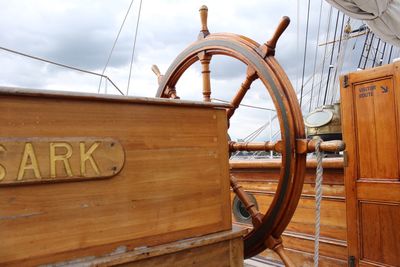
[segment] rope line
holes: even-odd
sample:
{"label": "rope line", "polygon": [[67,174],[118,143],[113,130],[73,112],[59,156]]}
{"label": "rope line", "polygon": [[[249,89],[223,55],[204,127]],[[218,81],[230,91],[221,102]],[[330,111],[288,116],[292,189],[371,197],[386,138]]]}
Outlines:
{"label": "rope line", "polygon": [[[300,0],[297,0],[297,17],[296,32],[297,30],[296,37],[296,58],[299,63],[300,59]],[[296,91],[300,90],[299,89],[299,70],[300,72],[299,64],[296,64]]]}
{"label": "rope line", "polygon": [[94,72],[82,69],[64,64],[58,63],[50,60],[27,54],[13,50],[4,47],[0,47],[0,49],[5,51],[29,58],[47,63],[66,68],[80,72],[102,77],[109,81],[121,94],[121,95],[125,95],[108,76]]}
{"label": "rope line", "polygon": [[[320,98],[322,90],[322,82],[324,71],[326,58],[327,56],[327,46],[325,46],[323,59],[321,73],[321,81],[318,92],[317,105],[315,106],[318,106],[320,101]],[[328,42],[329,37],[330,33],[330,28],[332,15],[332,11],[333,9],[331,5],[330,7],[328,19],[328,22],[326,38],[326,42]]]}
{"label": "rope line", "polygon": [[[328,77],[325,90],[323,104],[324,106],[326,103],[328,90],[330,82],[331,71],[333,67],[333,58],[335,47],[335,41],[332,45],[332,49],[328,71]],[[332,39],[336,40],[336,36],[338,27],[339,16],[340,12],[339,9],[337,12],[335,29],[334,36],[334,38]]]}
{"label": "rope line", "polygon": [[302,108],[302,101],[304,85],[304,80],[306,64],[307,49],[308,37],[309,22],[310,6],[310,0],[308,0],[307,13],[306,30],[304,48],[303,64],[302,75],[301,87],[300,98],[300,108]]}
{"label": "rope line", "polygon": [[333,83],[330,91],[331,93],[331,97],[330,104],[332,104],[338,99],[337,96],[339,96],[338,91],[339,93],[338,87],[339,89],[339,79],[338,75],[340,75],[341,74],[345,56],[347,49],[348,40],[351,27],[350,24],[350,18],[349,16],[345,27],[344,24],[345,14],[343,14],[342,18],[341,35],[340,33],[338,52],[337,51],[336,67],[335,69]]}
{"label": "rope line", "polygon": [[340,69],[339,62],[340,61],[339,58],[341,57],[342,39],[343,38],[345,14],[343,13],[342,15],[342,19],[341,23],[339,39],[335,65],[334,70],[333,78],[330,90],[328,89],[327,97],[329,100],[329,94],[331,94],[330,99],[331,99],[330,103],[327,99],[327,104],[328,102],[331,104],[333,103],[335,95],[337,82],[339,80],[337,77],[339,67]]}
{"label": "rope line", "polygon": [[315,239],[314,248],[314,267],[318,267],[319,263],[319,250],[320,228],[320,218],[322,195],[323,168],[322,166],[323,152],[320,151],[320,145],[323,139],[319,138],[318,138],[315,145],[315,149],[317,160],[316,178],[315,187],[316,216],[315,219],[315,236],[314,241]]}
{"label": "rope line", "polygon": [[[241,106],[257,109],[264,110],[273,111],[275,112],[276,110],[274,109],[262,107],[256,106],[245,104],[239,104],[239,106]],[[211,98],[211,100],[219,101],[220,102],[224,103],[231,104],[231,102],[224,100],[216,98]]]}
{"label": "rope line", "polygon": [[131,77],[132,69],[134,58],[135,50],[136,46],[137,36],[139,24],[141,12],[142,4],[142,0],[140,0],[140,2],[138,14],[136,25],[134,40],[133,48],[132,53],[131,61],[130,65],[130,69],[129,73],[127,89],[126,95],[129,95],[129,89]]}
{"label": "rope line", "polygon": [[[320,3],[319,19],[317,33],[317,39],[314,58],[314,63],[312,79],[311,91],[311,95],[310,97],[312,100],[314,88],[314,83],[316,68],[317,63],[318,47],[320,30],[322,14],[322,7],[323,1],[321,0]],[[312,106],[312,101],[310,101],[309,110],[310,113]]]}
{"label": "rope line", "polygon": [[[117,42],[121,33],[121,32],[126,20],[129,13],[132,5],[134,1],[135,0],[132,0],[128,8],[124,18],[117,35],[114,41],[112,48],[110,52],[107,60],[102,72],[102,74],[103,76],[109,63],[113,52],[115,48]],[[98,93],[100,93],[101,83],[102,85],[102,79],[100,79],[98,90]]]}

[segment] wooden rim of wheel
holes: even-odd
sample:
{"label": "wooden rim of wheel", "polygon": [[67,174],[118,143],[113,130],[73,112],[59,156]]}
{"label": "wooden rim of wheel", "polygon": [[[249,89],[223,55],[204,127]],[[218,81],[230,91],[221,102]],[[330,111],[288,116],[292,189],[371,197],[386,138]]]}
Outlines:
{"label": "wooden rim of wheel", "polygon": [[[163,76],[159,75],[159,86],[156,97],[177,98],[175,86],[182,74],[194,63],[200,60],[202,64],[209,64],[213,55],[223,55],[235,58],[247,65],[246,87],[250,87],[252,81],[259,78],[270,95],[275,106],[281,131],[281,145],[279,151],[282,156],[282,162],[279,181],[274,198],[267,212],[264,215],[257,213],[258,221],[253,219],[253,228],[244,238],[244,253],[246,258],[254,256],[269,247],[267,240],[271,238],[278,240],[291,219],[299,201],[304,179],[306,160],[306,153],[297,152],[297,140],[305,138],[304,123],[296,95],[287,76],[274,57],[274,50],[276,42],[280,35],[287,26],[289,21],[286,16],[272,39],[263,46],[246,37],[229,33],[211,34],[210,35],[202,17],[203,27],[198,40],[183,51],[177,57]],[[248,88],[244,90],[242,85],[233,103],[233,109],[227,110],[228,118],[233,114]],[[209,73],[207,65],[203,70],[203,83],[209,81]],[[210,102],[210,93],[203,90],[204,100]]]}

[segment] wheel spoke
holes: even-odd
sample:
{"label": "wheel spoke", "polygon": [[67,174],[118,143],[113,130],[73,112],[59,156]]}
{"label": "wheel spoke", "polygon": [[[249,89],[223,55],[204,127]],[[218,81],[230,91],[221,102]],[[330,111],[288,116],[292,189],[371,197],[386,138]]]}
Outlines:
{"label": "wheel spoke", "polygon": [[[264,142],[239,142],[229,141],[228,146],[229,144],[229,152],[244,151],[263,151],[267,152],[272,151],[280,153],[282,152],[282,140],[274,142],[270,141]],[[312,139],[313,140],[307,139],[297,139],[296,148],[296,153],[301,154],[315,152],[316,140]],[[334,140],[330,141],[325,141],[320,143],[320,150],[326,152],[336,152],[344,151],[345,147],[345,143],[340,140]]]}
{"label": "wheel spoke", "polygon": [[264,152],[274,151],[280,153],[281,153],[282,149],[282,141],[274,142],[269,141],[265,142],[239,142],[229,141],[229,150],[230,152],[243,151],[266,151]]}
{"label": "wheel spoke", "polygon": [[241,85],[237,93],[231,102],[232,108],[228,109],[227,112],[227,116],[228,120],[231,118],[235,111],[239,106],[245,95],[250,88],[252,82],[258,78],[256,71],[252,68],[248,66],[246,74],[246,77],[244,81]]}
{"label": "wheel spoke", "polygon": [[[176,93],[175,87],[170,87],[168,85],[163,94],[169,98],[175,99],[179,99],[179,98]],[[155,74],[157,76],[158,84],[160,85],[163,79],[164,75],[162,75],[157,65],[152,65],[151,69]]]}
{"label": "wheel spoke", "polygon": [[230,175],[230,183],[232,188],[234,192],[243,204],[251,216],[253,226],[255,227],[261,224],[263,216],[262,215],[257,209],[255,205],[250,199],[247,194],[243,189],[238,183],[236,179],[233,175]]}
{"label": "wheel spoke", "polygon": [[211,59],[211,55],[207,54],[205,51],[201,51],[203,52],[198,53],[198,56],[202,66],[203,89],[203,101],[207,102],[211,102],[211,91],[210,72],[209,66]]}

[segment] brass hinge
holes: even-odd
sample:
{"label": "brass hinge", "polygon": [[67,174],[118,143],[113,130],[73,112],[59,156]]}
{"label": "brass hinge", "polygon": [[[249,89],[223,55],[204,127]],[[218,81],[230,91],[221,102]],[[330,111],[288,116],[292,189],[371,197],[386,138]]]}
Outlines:
{"label": "brass hinge", "polygon": [[343,88],[345,88],[349,86],[349,76],[348,75],[344,75],[343,78]]}
{"label": "brass hinge", "polygon": [[349,256],[348,261],[348,266],[351,267],[355,267],[356,266],[355,261],[355,257],[353,256]]}

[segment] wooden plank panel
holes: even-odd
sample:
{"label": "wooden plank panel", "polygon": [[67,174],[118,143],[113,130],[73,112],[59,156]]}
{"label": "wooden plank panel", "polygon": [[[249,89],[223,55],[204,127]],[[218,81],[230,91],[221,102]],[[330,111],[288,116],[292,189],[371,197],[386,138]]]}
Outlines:
{"label": "wooden plank panel", "polygon": [[[124,241],[134,247],[155,244],[232,228],[230,216],[222,216],[230,210],[226,127],[225,111],[211,108],[181,107],[162,105],[147,105],[106,101],[89,101],[84,98],[74,99],[59,99],[19,96],[3,96],[0,105],[1,137],[108,137],[117,139],[125,149],[125,166],[118,175],[108,180],[86,181],[0,188],[0,264],[25,259],[44,258],[51,262],[50,254],[59,260],[71,256],[68,252],[75,251],[73,255],[81,255],[90,250],[100,253],[113,250]],[[223,117],[225,124],[218,124]]]}
{"label": "wooden plank panel", "polygon": [[[322,214],[323,228],[320,241],[322,249],[321,248],[320,266],[345,266],[346,248],[346,216],[344,195],[343,158],[324,159],[324,176],[323,193]],[[289,240],[284,244],[292,261],[298,266],[305,266],[312,263],[314,225],[315,221],[315,205],[314,201],[315,171],[316,164],[315,160],[308,160],[307,165],[306,180],[303,188],[300,202],[293,218],[289,224],[287,229],[284,233],[285,240]],[[254,169],[252,162],[239,161],[241,162],[230,161],[231,172],[246,191],[252,193],[258,201],[261,211],[265,212],[270,202],[276,191],[280,168],[280,161],[276,160],[263,160],[256,163]],[[259,255],[266,261],[280,260],[273,251],[267,250]],[[333,223],[328,223],[331,219]],[[339,224],[336,220],[340,220]],[[296,242],[292,241],[294,238]]]}
{"label": "wooden plank panel", "polygon": [[[291,251],[295,251],[299,259],[299,254],[302,254],[302,259],[307,259],[309,255],[313,255],[314,249],[314,239],[310,237],[298,235],[291,235],[288,233],[283,233],[283,244],[286,250]],[[330,258],[333,262],[337,262],[341,263],[347,259],[347,248],[344,244],[324,242],[321,239],[320,246],[320,253],[321,259],[323,262],[325,257],[325,261]],[[261,253],[261,256],[270,256],[270,250]],[[295,266],[308,266],[303,264],[305,262],[299,262],[302,263]]]}
{"label": "wooden plank panel", "polygon": [[[388,182],[382,183],[384,182],[359,181],[361,182],[357,182],[357,198],[360,200],[386,201],[391,201],[395,203],[400,203],[400,183],[396,182]],[[390,188],[390,190],[387,189]]]}
{"label": "wooden plank panel", "polygon": [[[281,164],[281,161],[276,159],[267,159],[269,160],[251,161],[240,161],[230,160],[231,173],[234,174],[238,181],[259,182],[260,184],[270,182],[278,182]],[[343,168],[343,158],[327,158],[323,160],[324,176],[324,183],[332,185],[344,185]],[[305,184],[315,184],[316,164],[315,159],[307,159],[307,167],[305,177]]]}
{"label": "wooden plank panel", "polygon": [[[74,259],[70,261],[58,262],[53,265],[64,266],[72,263],[81,266],[175,266],[204,266],[208,265],[206,262],[207,258],[210,262],[217,264],[223,263],[224,265],[234,267],[243,265],[243,243],[242,236],[246,230],[236,227],[230,230],[177,241],[161,245],[149,247],[143,247],[130,251],[126,250],[126,247],[120,247],[117,252],[96,257],[87,257]],[[203,253],[208,250],[209,254]]]}
{"label": "wooden plank panel", "polygon": [[[329,238],[344,241],[346,241],[346,222],[345,215],[346,213],[344,201],[330,200],[323,200],[321,211],[321,237]],[[301,234],[314,235],[315,223],[315,201],[311,199],[302,197],[299,202],[298,206],[294,215],[286,230],[289,231]],[[253,193],[257,201],[259,209],[261,212],[265,213],[271,202],[274,196],[257,193]],[[234,196],[232,192],[232,199]]]}
{"label": "wooden plank panel", "polygon": [[343,134],[348,156],[348,165],[345,169],[345,177],[347,212],[348,230],[348,243],[349,255],[354,257],[357,266],[397,266],[399,261],[396,257],[400,254],[397,245],[399,238],[394,225],[398,225],[400,217],[398,213],[399,199],[399,154],[400,148],[399,135],[399,84],[400,78],[398,70],[400,62],[363,71],[351,73],[346,77],[341,77],[341,93]]}
{"label": "wooden plank panel", "polygon": [[361,223],[360,227],[361,243],[361,260],[374,262],[378,264],[383,263],[392,266],[397,266],[400,262],[400,243],[398,242],[400,239],[400,233],[398,230],[398,226],[400,223],[400,204],[395,205],[393,204],[360,202]]}
{"label": "wooden plank panel", "polygon": [[[308,253],[301,250],[290,249],[286,249],[286,253],[294,264],[297,266],[314,266],[313,253]],[[341,267],[348,266],[346,260],[336,258],[328,257],[320,255],[319,260],[319,267]],[[282,261],[276,253],[270,250],[266,250],[260,254],[260,255],[266,264],[270,264],[272,266],[276,266],[280,264],[284,266]]]}
{"label": "wooden plank panel", "polygon": [[359,178],[387,178],[398,179],[399,162],[397,146],[398,135],[396,128],[396,117],[392,115],[396,113],[394,101],[394,94],[393,81],[390,77],[382,80],[370,81],[363,83],[354,86],[355,95],[356,119],[359,165]]}
{"label": "wooden plank panel", "polygon": [[[245,190],[249,192],[262,194],[273,195],[275,194],[277,187],[277,183],[269,182],[261,183],[263,182],[248,182],[245,180],[240,180],[240,184]],[[337,185],[323,184],[323,199],[343,201],[345,200],[344,185]],[[315,190],[314,185],[310,184],[304,184],[302,192],[302,198],[310,198],[315,199]],[[235,178],[237,177],[235,173]]]}

